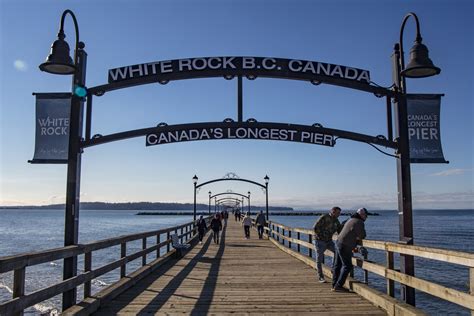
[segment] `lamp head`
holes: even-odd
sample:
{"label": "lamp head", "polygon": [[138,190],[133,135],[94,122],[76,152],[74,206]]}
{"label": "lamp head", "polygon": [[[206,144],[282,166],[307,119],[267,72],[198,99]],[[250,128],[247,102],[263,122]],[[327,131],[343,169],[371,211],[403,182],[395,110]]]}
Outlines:
{"label": "lamp head", "polygon": [[198,182],[198,178],[195,174],[194,177],[192,179],[194,184],[196,184]]}
{"label": "lamp head", "polygon": [[248,190],[248,196],[252,195],[251,194],[250,190],[249,192]]}
{"label": "lamp head", "polygon": [[267,174],[264,178],[266,184],[268,184],[269,180],[269,178]]}
{"label": "lamp head", "polygon": [[65,36],[64,32],[61,30],[58,34],[58,39],[52,44],[50,53],[46,59],[46,61],[39,66],[40,70],[53,74],[65,75],[69,75],[74,73],[76,68],[72,59],[70,56],[70,49],[68,43],[64,40]]}
{"label": "lamp head", "polygon": [[211,192],[211,191],[208,192],[209,194],[210,197],[212,193]]}
{"label": "lamp head", "polygon": [[400,74],[405,77],[412,78],[421,78],[433,76],[439,74],[441,70],[435,66],[429,57],[427,48],[423,43],[422,45],[421,39],[417,39],[414,45],[410,51],[410,61],[406,66],[404,70],[402,70]]}

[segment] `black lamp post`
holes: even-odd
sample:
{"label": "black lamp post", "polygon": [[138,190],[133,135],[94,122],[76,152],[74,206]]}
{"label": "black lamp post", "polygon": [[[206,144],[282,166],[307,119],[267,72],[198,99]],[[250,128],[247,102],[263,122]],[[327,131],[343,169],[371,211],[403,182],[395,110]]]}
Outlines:
{"label": "black lamp post", "polygon": [[207,192],[209,193],[209,216],[211,213],[211,198],[212,192],[211,191]]}
{"label": "black lamp post", "polygon": [[194,221],[196,221],[196,190],[197,192],[196,188],[198,180],[198,178],[195,174],[193,178],[192,178],[194,186],[194,200],[193,217]]}
{"label": "black lamp post", "polygon": [[269,179],[270,179],[267,174],[264,178],[265,182],[265,186],[266,200],[266,219],[268,222],[269,218],[268,201],[268,187]]}
{"label": "black lamp post", "polygon": [[248,191],[248,210],[250,214],[250,197],[251,193],[252,192]]}
{"label": "black lamp post", "polygon": [[[78,232],[80,185],[81,163],[81,152],[80,143],[82,136],[83,104],[83,97],[86,95],[85,86],[87,53],[84,50],[85,44],[79,41],[79,30],[77,21],[73,12],[69,10],[65,10],[62,15],[60,23],[60,27],[57,40],[52,44],[50,53],[45,62],[39,66],[40,70],[53,74],[66,75],[73,74],[69,134],[67,178],[65,220],[64,246],[74,245],[78,244]],[[74,61],[69,54],[69,44],[65,41],[64,22],[67,13],[73,18],[76,36],[74,55]],[[63,272],[63,279],[68,279],[77,275],[77,256],[64,259]],[[76,303],[77,292],[75,288],[63,293],[62,309],[64,310]]]}
{"label": "black lamp post", "polygon": [[[394,51],[392,58],[392,67],[394,85],[398,95],[395,104],[395,116],[396,136],[398,139],[397,177],[398,189],[399,235],[400,243],[411,245],[413,244],[412,197],[411,192],[411,179],[407,114],[406,85],[405,77],[412,78],[422,78],[440,74],[440,68],[434,66],[428,55],[428,49],[422,42],[418,18],[415,13],[408,13],[404,18],[401,26],[399,43],[395,44]],[[403,33],[406,22],[410,16],[414,18],[416,22],[416,36],[415,43],[410,52],[410,60],[406,68],[404,62],[403,41]],[[414,276],[414,261],[413,256],[400,254],[400,272]],[[401,298],[408,304],[415,305],[415,292],[413,288],[401,284]]]}

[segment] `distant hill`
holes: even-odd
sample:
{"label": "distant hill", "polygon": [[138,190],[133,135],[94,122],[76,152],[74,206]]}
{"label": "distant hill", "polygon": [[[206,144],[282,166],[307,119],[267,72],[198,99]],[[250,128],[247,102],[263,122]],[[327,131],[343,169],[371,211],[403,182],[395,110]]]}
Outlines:
{"label": "distant hill", "polygon": [[[145,210],[193,210],[193,204],[189,203],[172,203],[150,202],[136,202],[118,203],[96,202],[82,202],[80,208],[86,210],[136,210],[140,211]],[[14,209],[65,209],[65,204],[49,204],[51,205],[33,206],[21,206],[9,207],[5,206],[0,208],[1,209],[13,208]],[[288,211],[293,211],[293,208],[289,207],[270,206],[269,210]],[[208,210],[208,204],[196,204],[196,210]],[[251,206],[251,210],[264,210],[265,206]],[[211,209],[213,210],[214,205],[211,205]]]}

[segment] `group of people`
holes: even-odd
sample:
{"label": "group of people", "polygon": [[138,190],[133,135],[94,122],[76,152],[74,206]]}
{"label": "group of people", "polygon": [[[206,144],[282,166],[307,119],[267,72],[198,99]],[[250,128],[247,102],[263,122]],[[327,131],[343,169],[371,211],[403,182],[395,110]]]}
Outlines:
{"label": "group of people", "polygon": [[[262,211],[260,211],[255,219],[255,224],[257,228],[259,239],[263,238],[264,227],[266,226],[266,221],[265,216]],[[250,229],[252,225],[252,219],[250,216],[250,212],[247,212],[244,218],[243,219],[242,224],[244,228],[244,234],[246,239],[250,239]]]}
{"label": "group of people", "polygon": [[[352,254],[360,250],[365,251],[365,248],[358,247],[366,236],[365,225],[364,223],[368,215],[368,211],[364,208],[360,208],[345,223],[341,224],[338,219],[341,212],[341,207],[333,207],[328,214],[322,215],[316,222],[313,227],[315,235],[314,244],[316,255],[316,264],[319,282],[323,283],[326,282],[322,269],[322,265],[324,258],[324,252],[328,249],[334,252],[334,257],[332,271],[332,291],[343,292],[347,291],[343,286],[349,274],[353,267],[352,262]],[[336,233],[338,234],[336,242],[333,242],[332,237]]]}
{"label": "group of people", "polygon": [[[215,244],[219,244],[219,240],[220,232],[223,227],[222,220],[226,226],[229,215],[227,211],[226,211],[216,213],[209,224],[213,234],[213,240]],[[200,245],[207,230],[207,226],[206,221],[202,215],[201,215],[197,223],[199,241]]]}

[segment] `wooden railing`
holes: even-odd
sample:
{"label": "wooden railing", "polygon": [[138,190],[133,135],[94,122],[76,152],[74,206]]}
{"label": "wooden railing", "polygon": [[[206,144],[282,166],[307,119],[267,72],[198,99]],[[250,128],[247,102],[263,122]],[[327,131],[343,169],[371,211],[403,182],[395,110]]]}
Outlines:
{"label": "wooden railing", "polygon": [[[141,267],[147,265],[147,255],[156,252],[156,262],[162,256],[161,249],[166,246],[166,254],[171,254],[175,252],[171,247],[171,234],[178,234],[182,243],[190,242],[196,234],[194,222],[189,222],[181,225],[164,229],[129,235],[88,243],[36,252],[4,257],[0,257],[0,273],[5,273],[13,271],[13,287],[12,299],[0,304],[0,315],[21,315],[25,309],[39,303],[70,290],[77,290],[77,286],[84,285],[84,298],[91,297],[91,281],[98,277],[116,269],[120,269],[120,279],[132,273],[127,274],[127,263],[142,258]],[[84,255],[84,272],[55,284],[30,293],[26,293],[25,284],[26,269],[29,267],[62,259],[75,257]],[[120,245],[120,259],[100,267],[92,269],[93,252]],[[138,240],[142,240],[142,249],[133,253],[127,253],[127,243]],[[147,246],[148,240],[152,240],[153,245]]]}
{"label": "wooden railing", "polygon": [[[352,259],[354,266],[364,270],[364,283],[368,284],[368,278],[367,273],[370,272],[380,276],[386,279],[386,292],[389,297],[395,297],[394,288],[395,282],[411,287],[450,302],[457,304],[470,310],[472,315],[474,315],[474,253],[468,253],[456,251],[388,242],[368,240],[363,240],[363,247],[385,251],[386,259],[386,266],[369,261],[365,258],[355,257]],[[469,270],[469,293],[446,287],[417,277],[404,274],[394,269],[394,253],[441,261],[446,263],[455,264],[467,267]],[[298,258],[313,266],[315,263],[312,255],[314,247],[312,243],[314,232],[309,229],[289,227],[275,222],[269,222],[265,230],[270,239],[276,243],[285,247],[288,252]],[[355,282],[348,281],[346,285],[363,296],[364,290]],[[333,257],[335,255],[330,251],[326,251],[325,255]],[[325,266],[325,274],[330,275],[330,268]],[[306,248],[308,250],[303,254],[300,247]]]}

